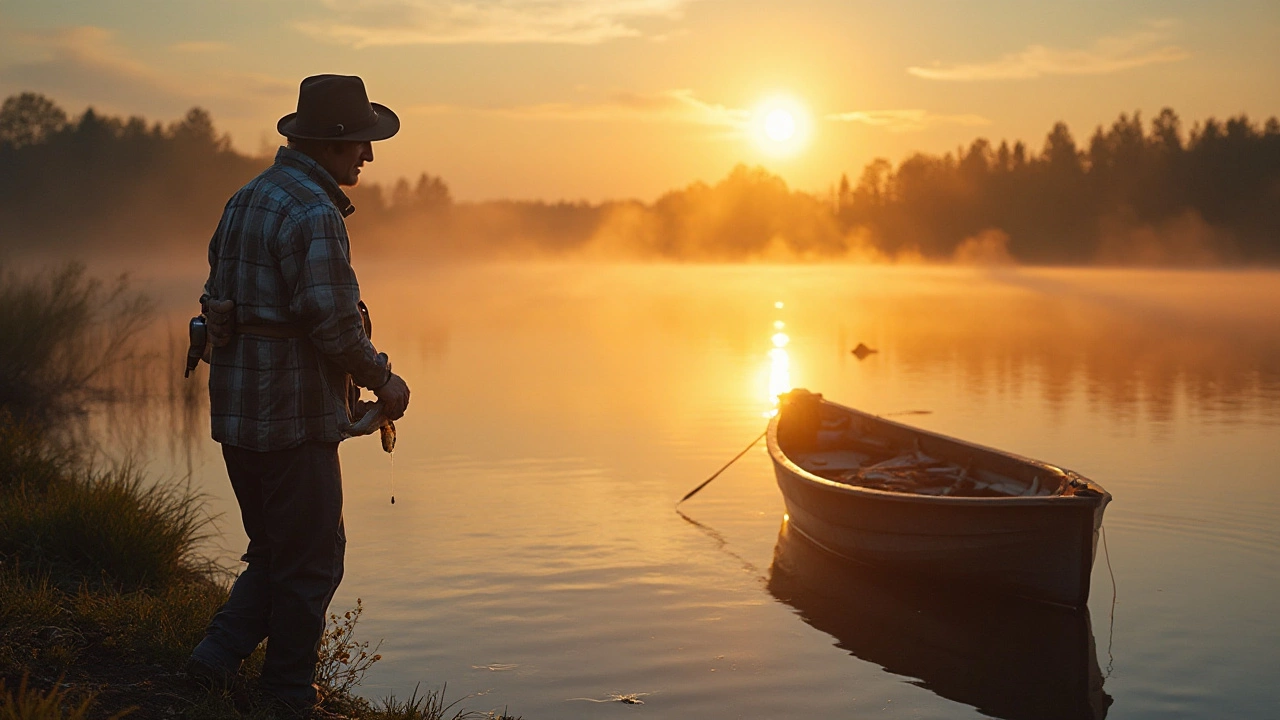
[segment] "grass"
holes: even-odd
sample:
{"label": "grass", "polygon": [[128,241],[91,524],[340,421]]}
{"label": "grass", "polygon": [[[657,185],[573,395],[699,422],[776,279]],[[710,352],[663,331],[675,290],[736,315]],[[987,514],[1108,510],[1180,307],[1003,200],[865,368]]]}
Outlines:
{"label": "grass", "polygon": [[[128,346],[150,316],[147,302],[129,294],[126,282],[107,289],[73,265],[27,278],[0,270],[0,519],[0,720],[78,720],[85,718],[220,720],[270,718],[271,711],[260,704],[247,708],[227,697],[202,691],[183,676],[181,667],[229,592],[230,575],[199,552],[211,526],[201,496],[182,482],[153,482],[129,462],[96,466],[73,433],[62,432],[65,422],[95,403],[113,401],[128,387]],[[516,720],[505,716],[459,709],[465,697],[447,703],[444,689],[374,702],[357,695],[363,676],[382,657],[355,633],[363,607],[358,601],[354,609],[332,617],[322,642],[318,679],[326,707],[357,720]],[[263,647],[245,662],[244,675],[251,681],[261,666]]]}
{"label": "grass", "polygon": [[0,677],[13,681],[29,672],[45,683],[60,675],[85,682],[109,668],[108,681],[134,667],[178,668],[201,636],[210,617],[227,597],[226,577],[196,551],[208,522],[200,498],[179,484],[151,483],[130,466],[95,469],[62,445],[54,444],[29,420],[21,423],[0,409]]}
{"label": "grass", "polygon": [[[70,690],[54,688],[44,692],[29,687],[25,675],[17,689],[13,693],[7,692],[4,681],[0,679],[0,720],[87,720],[96,716],[91,713],[94,698],[92,694],[79,699],[72,698]],[[109,720],[118,720],[129,712],[123,711],[110,716]]]}
{"label": "grass", "polygon": [[40,449],[38,434],[9,418],[0,417],[0,550],[0,555],[50,576],[63,587],[87,581],[100,586],[130,590],[167,588],[182,580],[209,574],[195,548],[204,537],[210,519],[203,513],[201,499],[188,488],[176,483],[149,483],[141,473],[128,465],[98,469],[74,465],[63,454]]}

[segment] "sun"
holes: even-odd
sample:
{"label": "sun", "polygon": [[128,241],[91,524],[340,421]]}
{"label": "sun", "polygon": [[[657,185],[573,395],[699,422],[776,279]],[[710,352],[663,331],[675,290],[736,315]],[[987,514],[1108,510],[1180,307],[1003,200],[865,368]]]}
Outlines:
{"label": "sun", "polygon": [[786,142],[794,136],[796,128],[796,121],[790,112],[781,108],[771,110],[764,120],[764,130],[767,137],[771,140],[777,142]]}
{"label": "sun", "polygon": [[751,114],[751,133],[759,149],[770,156],[783,157],[796,155],[807,146],[811,128],[809,116],[803,105],[794,99],[786,96],[775,96],[762,101]]}

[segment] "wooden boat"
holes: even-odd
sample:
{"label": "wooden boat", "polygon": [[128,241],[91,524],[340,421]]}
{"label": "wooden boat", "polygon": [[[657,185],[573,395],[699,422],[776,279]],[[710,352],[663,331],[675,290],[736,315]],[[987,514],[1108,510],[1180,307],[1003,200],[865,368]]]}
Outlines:
{"label": "wooden boat", "polygon": [[921,578],[902,578],[825,552],[797,533],[789,521],[782,522],[767,580],[767,591],[809,625],[833,637],[838,648],[941,697],[973,707],[983,716],[1008,720],[1104,720],[1113,701],[1104,689],[1088,608],[1068,609],[1018,598],[974,594],[961,587],[948,592]]}
{"label": "wooden boat", "polygon": [[767,431],[768,446],[792,528],[831,553],[884,569],[1070,607],[1085,607],[1104,509],[1112,497],[1099,485],[1069,470],[905,425],[823,400],[822,395],[796,389],[785,396]]}

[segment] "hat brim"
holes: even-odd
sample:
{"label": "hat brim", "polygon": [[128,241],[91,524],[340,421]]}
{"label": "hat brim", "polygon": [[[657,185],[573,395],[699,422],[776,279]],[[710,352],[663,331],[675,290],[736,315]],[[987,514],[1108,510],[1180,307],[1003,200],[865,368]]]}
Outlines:
{"label": "hat brim", "polygon": [[385,140],[395,135],[400,128],[400,122],[398,116],[389,108],[378,103],[370,103],[377,114],[378,118],[376,123],[368,128],[341,135],[321,137],[298,132],[296,128],[297,112],[291,113],[278,120],[277,129],[280,134],[290,139],[301,139],[347,141],[356,142]]}

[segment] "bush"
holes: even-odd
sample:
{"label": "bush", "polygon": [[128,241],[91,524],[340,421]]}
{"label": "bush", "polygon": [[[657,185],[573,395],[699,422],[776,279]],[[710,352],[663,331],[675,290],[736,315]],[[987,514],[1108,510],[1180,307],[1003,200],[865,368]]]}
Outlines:
{"label": "bush", "polygon": [[131,293],[123,275],[110,287],[86,275],[84,265],[69,263],[58,269],[27,276],[0,267],[0,408],[19,418],[35,419],[50,429],[71,414],[83,412],[89,402],[114,398],[122,391],[124,375],[120,371],[140,356],[134,348],[136,337],[152,318],[152,305],[145,297]]}

